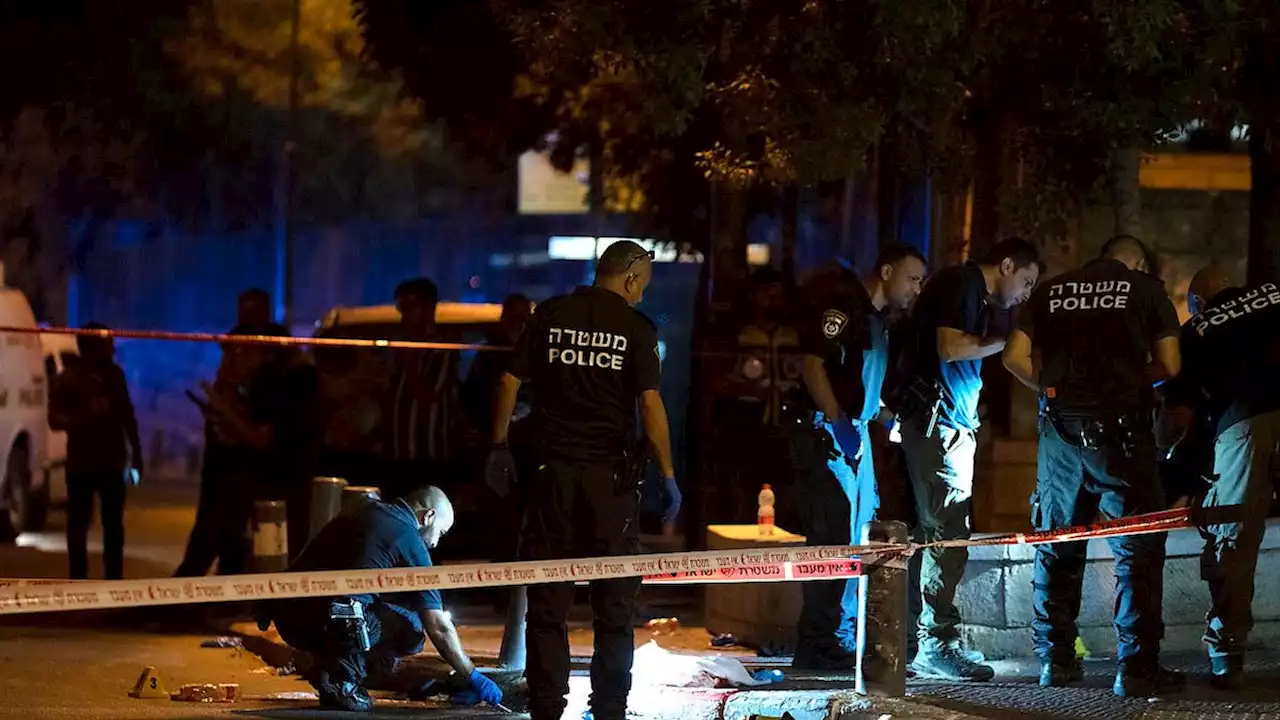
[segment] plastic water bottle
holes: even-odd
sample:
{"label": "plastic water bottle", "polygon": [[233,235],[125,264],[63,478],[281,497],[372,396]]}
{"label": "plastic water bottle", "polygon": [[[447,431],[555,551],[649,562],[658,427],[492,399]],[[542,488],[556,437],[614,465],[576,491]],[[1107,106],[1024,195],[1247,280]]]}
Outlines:
{"label": "plastic water bottle", "polygon": [[769,484],[764,484],[762,489],[758,496],[758,512],[757,517],[758,535],[763,536],[773,536],[775,521],[775,496]]}

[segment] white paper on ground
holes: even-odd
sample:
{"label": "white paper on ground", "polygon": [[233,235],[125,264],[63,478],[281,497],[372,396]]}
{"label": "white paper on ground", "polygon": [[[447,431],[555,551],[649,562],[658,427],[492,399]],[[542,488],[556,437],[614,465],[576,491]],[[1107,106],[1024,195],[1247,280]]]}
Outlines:
{"label": "white paper on ground", "polygon": [[679,687],[713,687],[729,685],[738,686],[759,686],[767,683],[755,680],[740,661],[734,658],[679,655],[663,649],[655,641],[651,641],[636,650],[632,669],[633,682],[637,684]]}

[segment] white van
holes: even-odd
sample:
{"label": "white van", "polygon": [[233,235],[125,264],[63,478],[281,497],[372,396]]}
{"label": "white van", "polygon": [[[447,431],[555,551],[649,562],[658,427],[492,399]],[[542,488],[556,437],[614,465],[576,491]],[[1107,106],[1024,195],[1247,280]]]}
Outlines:
{"label": "white van", "polygon": [[[48,496],[44,461],[47,449],[47,405],[48,383],[46,379],[42,346],[39,335],[22,333],[0,333],[0,470],[0,541],[12,541],[22,532],[42,527],[47,514]],[[0,326],[35,328],[36,324],[31,306],[19,289],[0,286]]]}
{"label": "white van", "polygon": [[[50,507],[64,507],[67,496],[65,467],[67,448],[67,432],[47,428],[46,451],[43,464],[43,472]],[[46,388],[51,388],[55,380],[71,362],[70,358],[78,357],[79,351],[76,336],[50,333],[39,335],[43,352]]]}

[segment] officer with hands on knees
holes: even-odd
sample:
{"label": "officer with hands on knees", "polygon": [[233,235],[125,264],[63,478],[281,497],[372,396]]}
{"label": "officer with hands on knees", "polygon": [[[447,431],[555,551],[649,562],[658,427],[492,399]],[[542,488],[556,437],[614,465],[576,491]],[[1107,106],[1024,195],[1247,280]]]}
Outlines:
{"label": "officer with hands on knees", "polygon": [[[871,273],[861,279],[844,266],[808,284],[810,316],[802,327],[803,377],[810,403],[792,434],[792,452],[798,463],[797,505],[808,545],[857,545],[867,540],[867,527],[879,506],[868,423],[882,418],[881,390],[888,365],[889,343],[886,312],[907,309],[919,293],[927,270],[923,255],[913,247],[896,243],[883,249]],[[856,666],[859,581],[853,579],[803,583],[803,607],[797,628],[799,637],[793,666],[817,670],[844,670]]]}
{"label": "officer with hands on knees", "polygon": [[[517,346],[513,364],[500,382],[492,437],[496,454],[504,454],[510,420],[521,384],[530,383],[532,412],[530,418],[536,469],[531,478],[520,478],[525,504],[519,556],[526,561],[635,554],[639,550],[638,507],[642,459],[633,425],[638,404],[645,436],[663,476],[664,522],[674,522],[681,500],[675,477],[666,411],[659,392],[660,358],[655,325],[635,309],[652,277],[652,253],[632,241],[618,241],[606,248],[598,260],[595,283],[539,305]],[[591,666],[591,710],[595,720],[624,720],[634,652],[633,615],[641,578],[619,578],[590,582],[595,649]],[[529,709],[533,720],[559,719],[566,706],[570,665],[567,622],[574,592],[573,583],[548,583],[528,586],[527,636]],[[506,463],[490,463],[490,469],[499,472]]]}
{"label": "officer with hands on knees", "polygon": [[[495,706],[502,702],[502,693],[496,684],[477,669],[466,654],[437,589],[416,592],[361,594],[335,598],[301,598],[268,603],[258,619],[263,630],[273,620],[285,642],[314,656],[310,678],[324,708],[354,712],[368,711],[374,706],[367,689],[399,689],[396,669],[400,658],[422,652],[425,635],[468,687],[473,699]],[[454,511],[443,491],[428,485],[391,502],[373,501],[333,519],[321,529],[289,568],[291,572],[432,567],[429,551],[453,525]],[[411,696],[424,688],[409,688]]]}
{"label": "officer with hands on knees", "polygon": [[1258,552],[1274,492],[1280,482],[1280,339],[1280,290],[1274,282],[1251,288],[1231,287],[1225,272],[1209,266],[1197,273],[1190,284],[1188,300],[1193,317],[1183,326],[1181,344],[1184,366],[1177,383],[1181,391],[1170,402],[1181,400],[1206,419],[1213,435],[1212,483],[1202,503],[1202,534],[1205,539],[1201,568],[1212,598],[1204,636],[1212,672],[1211,684],[1225,690],[1244,687],[1244,651],[1252,624],[1251,608]]}
{"label": "officer with hands on knees", "polygon": [[[1178,317],[1161,281],[1145,272],[1149,254],[1141,241],[1121,234],[1106,243],[1099,258],[1080,269],[1062,274],[1037,289],[1004,350],[1004,364],[1020,382],[1039,393],[1041,405],[1037,485],[1032,501],[1033,525],[1038,532],[1093,522],[1099,510],[1111,519],[1165,510],[1164,494],[1157,468],[1157,452],[1153,428],[1154,386],[1179,374]],[[1115,559],[1116,587],[1115,617],[1119,668],[1112,689],[1117,696],[1144,696],[1180,690],[1184,677],[1158,665],[1159,645],[1163,636],[1162,591],[1165,534],[1114,537],[1108,541]],[[1059,687],[1082,679],[1083,672],[1074,650],[1086,560],[1086,541],[1037,545],[1034,572],[1033,638],[1041,664],[1040,686]]]}

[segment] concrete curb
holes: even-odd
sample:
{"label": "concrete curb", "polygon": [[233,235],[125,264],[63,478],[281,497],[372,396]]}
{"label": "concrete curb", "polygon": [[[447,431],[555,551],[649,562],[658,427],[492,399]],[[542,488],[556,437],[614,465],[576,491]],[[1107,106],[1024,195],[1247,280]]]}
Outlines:
{"label": "concrete curb", "polygon": [[[851,691],[747,690],[737,692],[726,699],[720,720],[748,720],[751,716],[780,717],[787,712],[796,720],[883,720],[890,718],[929,720],[977,720],[975,716],[969,715],[906,699],[865,697]],[[649,717],[641,708],[632,708],[639,717]]]}

